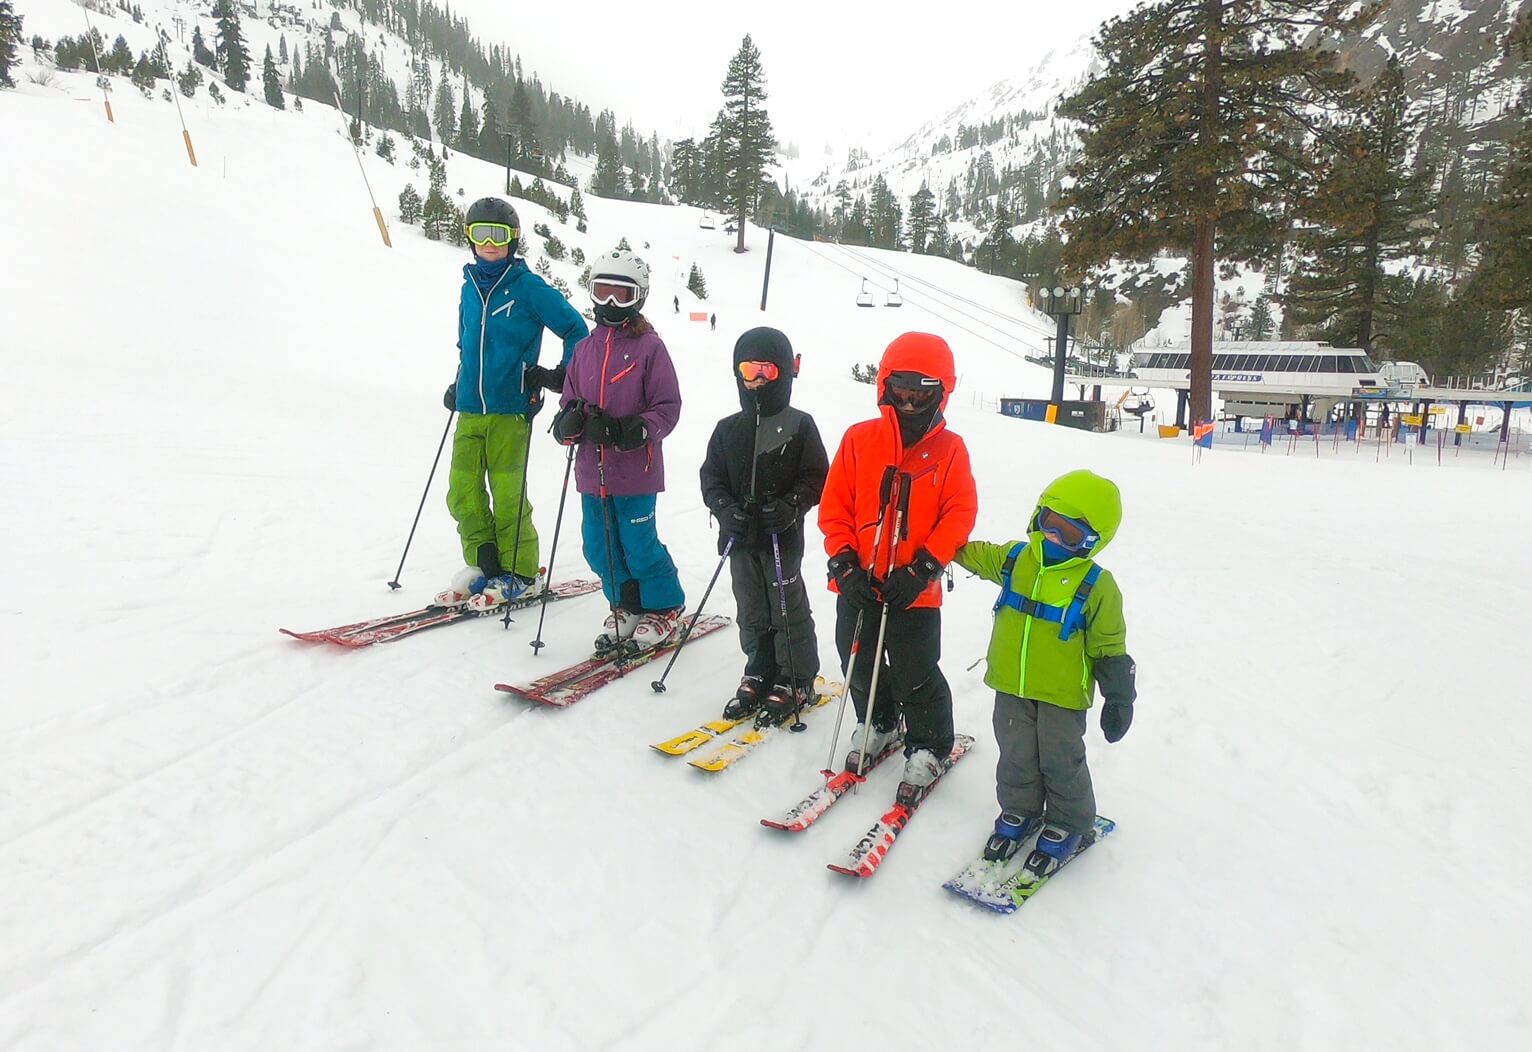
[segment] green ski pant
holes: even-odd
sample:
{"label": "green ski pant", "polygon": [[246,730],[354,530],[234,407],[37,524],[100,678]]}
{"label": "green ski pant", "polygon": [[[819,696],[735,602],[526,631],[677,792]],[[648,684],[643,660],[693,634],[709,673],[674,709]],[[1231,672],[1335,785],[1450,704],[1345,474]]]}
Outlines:
{"label": "green ski pant", "polygon": [[[535,576],[539,567],[539,541],[533,522],[533,510],[526,498],[523,474],[531,431],[529,418],[519,414],[490,414],[460,413],[453,439],[447,498],[448,509],[457,524],[465,565],[477,565],[479,546],[492,541],[497,545],[502,566],[511,573],[530,578]],[[520,519],[518,546],[518,504]]]}

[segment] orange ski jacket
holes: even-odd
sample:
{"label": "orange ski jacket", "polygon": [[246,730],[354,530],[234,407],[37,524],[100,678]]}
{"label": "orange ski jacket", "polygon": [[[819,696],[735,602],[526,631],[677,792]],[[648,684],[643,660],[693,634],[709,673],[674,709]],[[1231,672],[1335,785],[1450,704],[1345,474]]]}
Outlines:
{"label": "orange ski jacket", "polygon": [[[909,370],[942,380],[944,409],[955,385],[955,370],[950,348],[939,336],[909,332],[894,340],[884,352],[876,381],[881,416],[849,427],[830,465],[819,510],[819,524],[825,538],[826,554],[832,557],[848,547],[855,551],[862,565],[879,579],[913,560],[917,549],[924,548],[944,566],[952,561],[958,548],[968,541],[977,517],[977,492],[966,445],[939,417],[928,433],[908,449],[904,447],[894,407],[882,404],[889,374]],[[931,583],[912,606],[939,607],[942,596],[939,580]],[[896,509],[907,492],[909,504],[897,540],[893,537]],[[886,519],[876,553],[873,547],[886,509]],[[839,591],[831,580],[830,591]]]}

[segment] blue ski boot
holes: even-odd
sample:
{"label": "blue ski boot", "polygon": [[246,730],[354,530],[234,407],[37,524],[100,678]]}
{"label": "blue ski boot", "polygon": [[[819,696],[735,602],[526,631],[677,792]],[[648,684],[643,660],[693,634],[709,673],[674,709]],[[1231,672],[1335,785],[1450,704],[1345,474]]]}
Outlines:
{"label": "blue ski boot", "polygon": [[986,861],[1002,862],[1010,860],[1030,836],[1036,833],[1042,821],[1039,817],[1023,816],[1010,812],[1002,812],[996,820],[994,833],[985,845],[983,857]]}
{"label": "blue ski boot", "polygon": [[1038,878],[1048,877],[1065,863],[1078,851],[1083,839],[1082,834],[1071,834],[1052,824],[1045,826],[1039,835],[1036,848],[1027,859],[1025,868]]}

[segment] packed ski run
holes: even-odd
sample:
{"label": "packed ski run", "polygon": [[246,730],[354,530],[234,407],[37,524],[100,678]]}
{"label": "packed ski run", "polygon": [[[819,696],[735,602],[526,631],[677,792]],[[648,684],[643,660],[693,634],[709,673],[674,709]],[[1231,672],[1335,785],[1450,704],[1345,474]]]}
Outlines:
{"label": "packed ski run", "polygon": [[[869,990],[918,990],[923,1011],[877,1028],[881,1048],[1013,1043],[1031,1027],[1075,1048],[1500,1048],[1526,1043],[1527,821],[1529,718],[1516,686],[1532,553],[1512,543],[1532,514],[1525,458],[1453,470],[1344,452],[1306,459],[1215,451],[1193,468],[1182,444],[1071,432],[1000,417],[998,396],[1047,394],[1048,375],[932,313],[856,309],[847,273],[779,234],[769,310],[759,310],[765,232],[747,223],[748,254],[699,227],[697,210],[588,199],[588,234],[532,201],[509,199],[519,230],[545,222],[610,266],[598,291],[555,260],[577,310],[631,307],[638,291],[673,366],[678,406],[611,406],[603,319],[574,324],[550,299],[533,382],[549,404],[509,431],[488,426],[496,390],[479,391],[478,330],[506,321],[470,250],[428,242],[389,213],[395,247],[379,247],[334,110],[271,114],[242,103],[187,102],[204,165],[186,167],[172,106],[117,90],[108,126],[84,73],[0,93],[0,129],[34,164],[0,166],[0,198],[17,202],[0,238],[6,369],[18,395],[0,423],[6,657],[0,681],[0,1048],[810,1048],[843,1041]],[[1080,840],[1042,879],[1027,873],[1040,827],[999,865],[980,858],[1001,811],[1025,805],[1019,756],[1036,743],[1087,752],[1091,782],[1061,801]],[[1036,325],[1013,284],[940,259],[867,251],[866,257]],[[503,172],[455,153],[446,166],[465,210],[503,188]],[[967,469],[976,499],[960,546],[919,534],[964,518],[965,495],[924,507],[927,490]],[[622,456],[646,458],[663,430],[664,490],[623,495]],[[1475,894],[1446,894],[1421,845],[1471,870]],[[1070,702],[1084,651],[1094,670],[1088,708],[1011,704],[1045,694]],[[380,201],[392,201],[412,173],[367,156]],[[829,520],[794,487],[818,469],[836,490]],[[920,462],[897,465],[860,426],[881,421]],[[926,660],[946,680],[945,720],[918,693]],[[943,428],[907,443],[892,432],[936,403]],[[651,362],[657,348],[641,335],[611,340],[614,360]],[[1058,548],[1085,545],[1111,569],[1091,582]],[[491,514],[475,522],[471,449],[478,442]],[[791,399],[775,414],[747,397],[788,377]],[[849,758],[868,695],[875,756]],[[61,3],[37,27],[61,35],[79,11]],[[648,519],[673,568],[650,574]],[[949,432],[933,481],[920,443]],[[453,445],[420,495],[444,423]],[[1443,522],[1489,541],[1443,546]],[[706,301],[686,287],[693,262],[708,272]]]}

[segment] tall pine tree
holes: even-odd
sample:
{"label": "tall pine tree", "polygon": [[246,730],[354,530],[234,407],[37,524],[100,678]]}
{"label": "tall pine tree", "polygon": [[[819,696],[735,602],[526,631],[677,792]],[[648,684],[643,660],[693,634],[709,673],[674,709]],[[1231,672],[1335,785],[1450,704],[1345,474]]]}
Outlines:
{"label": "tall pine tree", "polygon": [[729,199],[738,224],[736,252],[745,252],[745,218],[755,212],[757,196],[776,147],[770,120],[764,105],[766,94],[760,54],[747,33],[729,66],[721,88],[726,102],[715,123],[720,151],[720,165],[729,193]]}
{"label": "tall pine tree", "polygon": [[[1498,191],[1482,210],[1483,238],[1479,263],[1469,283],[1469,295],[1481,306],[1502,310],[1520,309],[1525,323],[1532,317],[1532,81],[1528,81],[1520,106],[1520,126],[1510,145],[1510,153],[1502,170]],[[1509,40],[1510,50],[1521,57],[1528,77],[1532,79],[1532,11],[1523,16]]]}
{"label": "tall pine tree", "polygon": [[911,198],[908,216],[908,237],[910,250],[918,254],[927,253],[935,227],[935,196],[923,180],[921,187]]}
{"label": "tall pine tree", "polygon": [[226,83],[235,90],[244,91],[248,83],[250,75],[250,57],[243,38],[236,3],[232,0],[214,0],[213,16],[217,24],[218,58],[221,63]]}
{"label": "tall pine tree", "polygon": [[270,46],[268,45],[265,50],[263,62],[263,82],[265,101],[270,105],[279,110],[285,109],[285,102],[280,78]]}
{"label": "tall pine tree", "polygon": [[15,87],[11,71],[17,61],[16,50],[16,43],[22,36],[22,17],[14,13],[12,0],[0,0],[0,87]]}
{"label": "tall pine tree", "polygon": [[1403,70],[1392,57],[1372,85],[1353,94],[1344,126],[1323,151],[1324,167],[1313,192],[1298,195],[1297,214],[1310,230],[1300,240],[1300,250],[1307,250],[1283,299],[1292,322],[1340,346],[1358,346],[1370,352],[1378,338],[1386,344],[1399,328],[1389,306],[1387,264],[1417,253],[1434,204],[1427,195],[1432,173],[1409,162],[1416,135]]}
{"label": "tall pine tree", "polygon": [[1192,258],[1191,411],[1195,420],[1211,420],[1211,375],[1215,262],[1259,258],[1267,253],[1274,203],[1292,194],[1292,170],[1303,163],[1290,146],[1311,130],[1310,106],[1345,91],[1352,77],[1338,68],[1335,50],[1316,46],[1325,36],[1360,30],[1377,12],[1344,0],[1164,0],[1109,21],[1094,40],[1105,69],[1059,105],[1059,115],[1081,122],[1082,154],[1069,170],[1074,182],[1061,198],[1069,240],[1066,261],[1076,271],[1115,257],[1145,258],[1164,248],[1188,252]]}
{"label": "tall pine tree", "polygon": [[442,65],[441,78],[436,91],[436,102],[434,114],[434,121],[439,141],[445,146],[457,143],[456,131],[457,108],[452,86],[448,79],[446,63]]}

